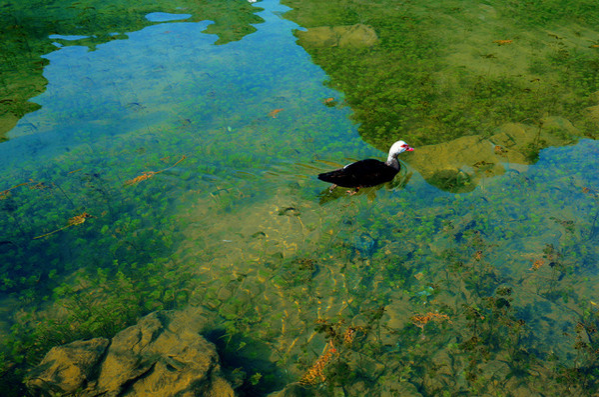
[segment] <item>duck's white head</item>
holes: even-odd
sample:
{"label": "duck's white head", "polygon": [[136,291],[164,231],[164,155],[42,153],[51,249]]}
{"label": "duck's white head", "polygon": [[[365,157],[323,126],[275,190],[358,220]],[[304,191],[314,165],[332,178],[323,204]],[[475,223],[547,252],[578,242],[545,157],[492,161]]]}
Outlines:
{"label": "duck's white head", "polygon": [[401,153],[405,152],[406,151],[414,151],[414,148],[411,147],[404,142],[405,141],[400,140],[400,141],[395,142],[391,147],[389,151],[388,161],[390,161],[395,158]]}

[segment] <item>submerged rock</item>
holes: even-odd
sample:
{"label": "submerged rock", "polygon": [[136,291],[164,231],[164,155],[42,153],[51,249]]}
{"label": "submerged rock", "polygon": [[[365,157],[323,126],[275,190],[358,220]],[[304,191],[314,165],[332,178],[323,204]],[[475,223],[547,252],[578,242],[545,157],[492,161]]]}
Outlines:
{"label": "submerged rock", "polygon": [[33,396],[49,396],[57,393],[68,395],[76,392],[77,396],[85,397],[104,396],[154,396],[159,397],[179,396],[183,397],[202,396],[227,397],[235,395],[233,388],[221,374],[219,359],[214,345],[206,340],[191,326],[182,319],[174,316],[172,312],[155,312],[141,319],[139,323],[120,332],[111,340],[98,338],[87,341],[78,341],[52,349],[28,377],[27,386]]}
{"label": "submerged rock", "polygon": [[299,39],[299,44],[308,47],[332,47],[355,48],[361,48],[374,46],[378,40],[375,30],[370,26],[362,24],[356,24],[349,26],[333,26],[335,27],[326,26],[310,28],[306,31],[298,31],[297,35]]}
{"label": "submerged rock", "polygon": [[308,388],[297,383],[294,383],[287,386],[283,389],[269,394],[267,397],[312,397],[316,394]]}
{"label": "submerged rock", "polygon": [[358,236],[354,236],[352,239],[352,245],[357,254],[363,259],[371,258],[378,249],[378,240],[373,237],[367,233],[363,233]]}
{"label": "submerged rock", "polygon": [[96,375],[95,371],[109,346],[110,341],[105,338],[95,338],[87,341],[76,341],[65,345],[52,348],[38,367],[31,371],[27,385],[30,390],[36,395],[44,396],[58,393],[63,394],[73,393],[79,389],[86,386],[94,381]]}
{"label": "submerged rock", "polygon": [[475,135],[462,137],[443,143],[419,147],[410,157],[409,162],[430,184],[442,190],[458,193],[467,192],[473,190],[482,178],[501,175],[509,168],[525,169],[525,167],[536,162],[540,150],[550,146],[563,146],[574,143],[582,136],[581,132],[566,119],[555,116],[546,116],[538,124],[508,123],[498,126],[493,135],[486,137]]}

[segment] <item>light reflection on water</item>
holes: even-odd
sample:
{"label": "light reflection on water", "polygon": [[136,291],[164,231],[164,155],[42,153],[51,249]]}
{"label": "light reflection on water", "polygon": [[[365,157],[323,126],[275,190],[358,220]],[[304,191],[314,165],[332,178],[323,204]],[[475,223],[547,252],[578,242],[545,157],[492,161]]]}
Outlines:
{"label": "light reflection on water", "polygon": [[[5,257],[16,262],[15,279],[33,274],[52,285],[56,277],[73,281],[77,268],[111,267],[114,260],[124,264],[133,280],[151,277],[144,263],[166,263],[172,273],[190,272],[192,291],[182,300],[163,304],[208,316],[227,336],[226,353],[248,368],[259,350],[268,356],[260,371],[286,375],[285,382],[298,381],[326,346],[324,333],[314,333],[315,320],[328,321],[339,337],[351,327],[362,336],[355,345],[343,346],[343,358],[359,379],[369,377],[358,363],[374,369],[374,379],[387,378],[411,361],[416,370],[404,372],[401,380],[416,383],[431,363],[425,357],[452,354],[471,357],[486,344],[456,350],[470,335],[459,329],[479,330],[495,355],[488,362],[500,364],[510,348],[500,343],[501,332],[513,337],[507,327],[471,324],[491,317],[498,323],[514,317],[529,323],[529,333],[518,334],[522,349],[535,350],[542,359],[553,350],[567,363],[573,362],[573,339],[553,330],[575,333],[573,326],[596,281],[597,178],[592,164],[598,147],[594,141],[583,141],[573,147],[544,149],[537,164],[517,169],[506,164],[506,174],[484,180],[474,191],[456,196],[433,188],[408,163],[395,184],[322,200],[327,188],[314,175],[330,166],[320,160],[343,163],[349,158],[386,156],[363,143],[348,116],[351,110],[343,106],[327,107],[323,100],[332,97],[342,102],[343,94],[323,86],[326,75],[295,42],[292,30],[299,27],[278,15],[287,8],[270,1],[259,3],[266,10],[257,14],[264,20],[256,32],[223,46],[215,45],[216,37],[205,32],[212,22],[163,23],[126,34],[128,38],[99,45],[94,51],[72,44],[44,56],[51,62],[43,71],[49,83],[44,93],[32,100],[43,107],[23,117],[1,148],[2,186],[16,188],[3,200]],[[95,217],[44,239],[31,239],[59,229],[84,210]],[[452,320],[414,326],[413,316],[440,312]],[[162,308],[165,292],[142,310]],[[498,297],[498,288],[510,288],[514,292]],[[282,383],[267,380],[263,391]],[[127,183],[149,172],[157,172],[135,183]],[[486,308],[489,295],[497,299]],[[452,386],[464,387],[463,378]],[[26,281],[17,290],[32,286]]]}

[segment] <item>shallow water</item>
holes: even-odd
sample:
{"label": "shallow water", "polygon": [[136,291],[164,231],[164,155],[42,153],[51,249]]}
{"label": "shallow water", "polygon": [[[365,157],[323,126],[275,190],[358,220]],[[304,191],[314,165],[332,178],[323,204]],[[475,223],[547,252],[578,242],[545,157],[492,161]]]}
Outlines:
{"label": "shallow water", "polygon": [[[599,16],[583,2],[566,4],[579,18],[553,14],[510,6],[442,2],[363,5],[339,2],[321,8],[300,0],[281,5],[277,1],[147,5],[78,3],[61,11],[47,7],[46,25],[31,22],[29,9],[8,5],[2,32],[5,41],[1,124],[8,139],[0,144],[2,289],[6,309],[0,313],[5,345],[3,379],[12,382],[54,345],[94,336],[111,336],[151,310],[175,309],[208,319],[202,333],[213,335],[228,368],[243,367],[248,374],[240,394],[261,396],[298,381],[314,393],[356,395],[466,393],[482,395],[573,391],[582,395],[596,391],[596,302],[599,181],[596,174],[597,143],[592,138],[597,126],[596,32],[590,27]],[[331,192],[315,175],[362,157],[384,158],[388,145],[401,137],[417,149],[402,156],[403,169],[393,182],[349,196],[343,188]]]}

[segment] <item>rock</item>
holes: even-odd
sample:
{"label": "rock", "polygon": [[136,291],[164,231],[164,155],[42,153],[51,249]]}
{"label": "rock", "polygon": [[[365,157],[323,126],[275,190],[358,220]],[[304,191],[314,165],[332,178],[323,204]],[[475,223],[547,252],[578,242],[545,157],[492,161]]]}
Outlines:
{"label": "rock", "polygon": [[174,396],[186,397],[199,396],[227,397],[236,395],[227,380],[222,377],[217,353],[214,345],[197,333],[197,324],[192,324],[173,312],[155,312],[143,318],[135,325],[120,332],[110,341],[100,338],[89,341],[80,341],[52,349],[46,356],[38,368],[31,373],[27,385],[33,396],[47,396],[54,392],[68,394],[77,391],[77,395],[82,397],[145,396],[165,397]]}
{"label": "rock", "polygon": [[465,136],[446,143],[420,147],[410,155],[409,160],[410,165],[417,169],[430,184],[444,190],[458,193],[470,191],[475,188],[479,178],[504,174],[505,169],[501,164],[504,159],[499,157],[495,152],[493,143],[486,139],[476,136]]}
{"label": "rock", "polygon": [[382,397],[392,397],[396,396],[409,397],[422,397],[422,394],[418,392],[416,386],[410,383],[406,382],[395,381],[391,381],[384,384],[383,390],[380,395]]}
{"label": "rock", "polygon": [[293,383],[288,385],[283,389],[276,392],[271,393],[266,397],[309,397],[314,396],[314,392],[308,387],[305,387],[297,383]]}
{"label": "rock", "polygon": [[339,36],[339,47],[345,48],[346,47],[361,48],[374,46],[378,40],[376,33],[372,27],[364,24],[357,24],[349,27],[335,27],[333,28]]}
{"label": "rock", "polygon": [[[464,136],[448,142],[419,147],[409,155],[407,162],[419,172],[428,183],[443,190],[458,193],[470,191],[474,189],[482,178],[502,175],[507,167],[522,169],[535,162],[540,150],[550,146],[562,146],[574,143],[582,136],[581,132],[566,119],[555,116],[545,116],[540,125],[517,123],[507,123],[498,127],[493,135],[489,137],[476,136]],[[596,110],[599,123],[599,106]]]}
{"label": "rock", "polygon": [[70,394],[81,388],[86,388],[96,375],[94,371],[103,357],[110,341],[104,338],[95,338],[87,341],[76,341],[65,345],[52,348],[38,366],[30,373],[27,385],[30,390],[36,390],[35,395],[43,396],[57,394]]}
{"label": "rock", "polygon": [[349,26],[333,26],[335,27],[326,26],[310,28],[306,31],[298,31],[297,35],[299,39],[299,44],[306,47],[329,47],[358,48],[364,48],[373,46],[378,42],[378,38],[374,29],[370,26],[362,24],[357,24]]}
{"label": "rock", "polygon": [[594,105],[596,106],[592,106],[585,109],[588,113],[589,118],[594,121],[594,122],[599,124],[599,105]]}
{"label": "rock", "polygon": [[582,133],[568,120],[562,117],[556,116],[547,116],[542,119],[543,125],[543,129],[550,132],[557,133],[558,145],[566,144],[570,143],[578,137],[582,137]]}

